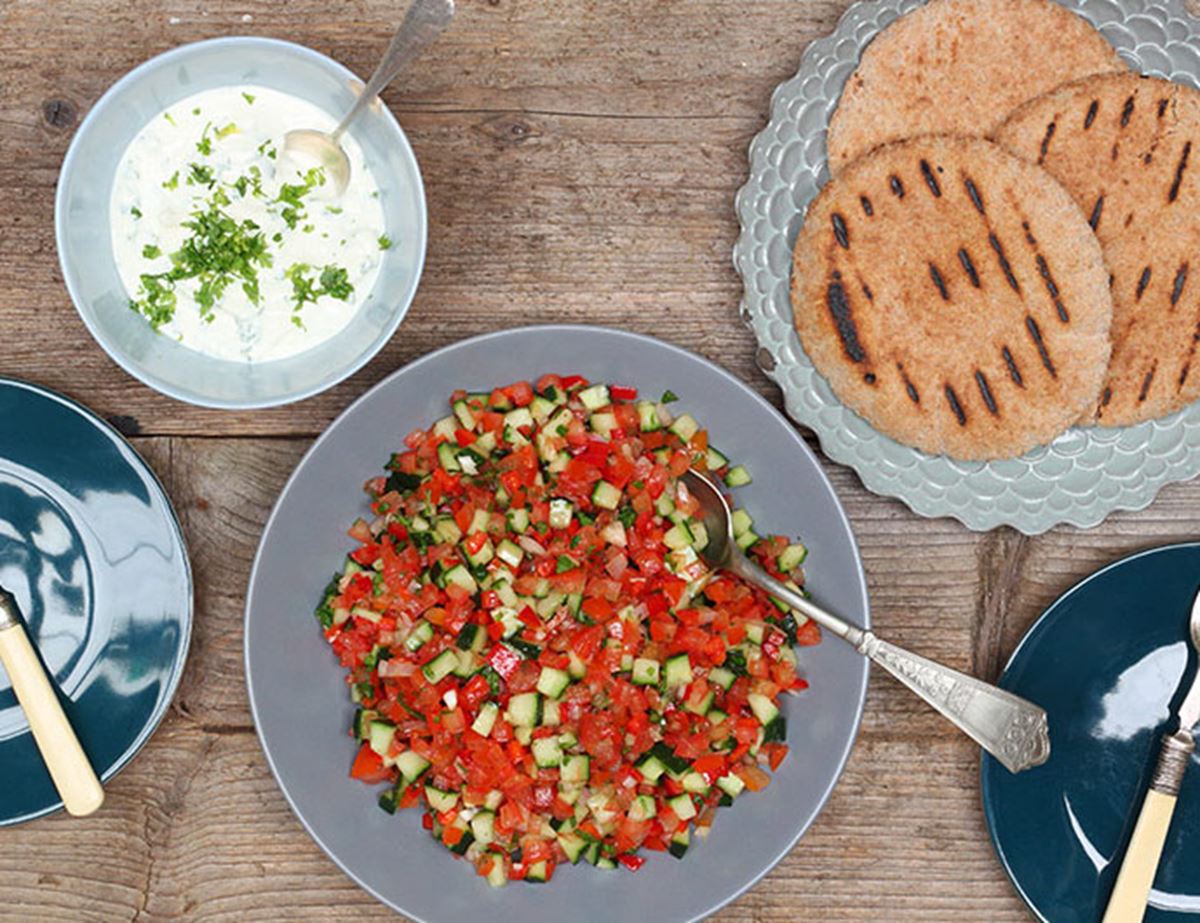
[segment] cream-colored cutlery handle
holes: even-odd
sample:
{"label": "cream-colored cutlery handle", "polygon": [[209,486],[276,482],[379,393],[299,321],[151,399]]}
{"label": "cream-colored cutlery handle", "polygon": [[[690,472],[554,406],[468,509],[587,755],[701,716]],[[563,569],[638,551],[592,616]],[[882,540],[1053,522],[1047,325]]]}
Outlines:
{"label": "cream-colored cutlery handle", "polygon": [[1185,729],[1165,737],[1154,776],[1142,807],[1128,848],[1125,855],[1102,923],[1142,923],[1175,808],[1182,778],[1195,747],[1195,742],[1190,732]]}
{"label": "cream-colored cutlery handle", "polygon": [[88,815],[100,807],[104,799],[103,789],[69,722],[23,627],[18,624],[0,631],[0,658],[27,719],[43,759],[68,813],[78,816]]}

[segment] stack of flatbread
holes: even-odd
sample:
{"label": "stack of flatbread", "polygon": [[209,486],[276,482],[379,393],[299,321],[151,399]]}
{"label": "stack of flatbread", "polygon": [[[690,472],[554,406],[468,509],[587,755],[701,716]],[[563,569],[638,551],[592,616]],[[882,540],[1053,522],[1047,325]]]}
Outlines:
{"label": "stack of flatbread", "polygon": [[1012,458],[1053,439],[1073,424],[1123,426],[1173,413],[1200,395],[1200,90],[1131,73],[1088,21],[1050,0],[934,0],[892,24],[868,46],[842,95],[827,134],[831,180],[811,204],[795,246],[792,296],[796,326],[806,352],[841,400],[891,437],[928,452],[966,459]]}

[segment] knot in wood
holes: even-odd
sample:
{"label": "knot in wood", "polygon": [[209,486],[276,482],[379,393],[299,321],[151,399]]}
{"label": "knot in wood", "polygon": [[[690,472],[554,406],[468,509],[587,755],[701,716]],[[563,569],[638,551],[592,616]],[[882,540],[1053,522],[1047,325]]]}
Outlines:
{"label": "knot in wood", "polygon": [[51,99],[45,101],[42,106],[42,112],[45,123],[55,129],[67,129],[74,125],[76,118],[76,107],[71,102],[61,99]]}

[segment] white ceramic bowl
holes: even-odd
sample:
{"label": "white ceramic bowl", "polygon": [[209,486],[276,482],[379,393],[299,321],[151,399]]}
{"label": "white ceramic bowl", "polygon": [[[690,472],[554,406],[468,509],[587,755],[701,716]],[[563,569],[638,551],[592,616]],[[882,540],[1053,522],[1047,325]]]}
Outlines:
{"label": "white ceramic bowl", "polygon": [[120,280],[111,245],[109,207],[114,174],[127,146],[144,125],[170,105],[199,91],[232,84],[253,83],[297,95],[335,114],[349,110],[362,83],[350,70],[312,49],[283,41],[253,37],[227,37],[181,46],[141,64],[113,85],[93,107],[74,136],[59,177],[55,214],[57,246],[65,283],[79,314],[98,343],[127,372],[166,395],[197,405],[222,408],[256,408],[293,402],[325,390],[360,369],[389,340],[409,308],[422,270],[428,233],[423,184],[416,159],[401,128],[386,107],[378,103],[361,115],[352,129],[380,191],[387,235],[396,243],[386,254],[371,299],[365,299],[353,321],[334,337],[297,356],[261,363],[232,362],[203,355],[153,331],[143,317],[128,308],[129,296]]}

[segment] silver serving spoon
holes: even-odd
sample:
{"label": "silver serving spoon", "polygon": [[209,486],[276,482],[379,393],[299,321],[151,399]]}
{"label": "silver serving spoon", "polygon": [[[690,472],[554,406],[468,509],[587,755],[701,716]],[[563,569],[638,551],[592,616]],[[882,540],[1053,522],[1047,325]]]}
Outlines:
{"label": "silver serving spoon", "polygon": [[721,491],[706,477],[695,471],[686,472],[682,481],[700,504],[700,513],[708,533],[708,544],[700,553],[710,567],[725,570],[757,586],[848,643],[890,673],[940,712],[1014,773],[1043,764],[1050,756],[1047,716],[1042,709],[1013,694],[882,641],[871,632],[847,622],[784,585],[743,554],[734,541],[731,511]]}
{"label": "silver serving spoon", "polygon": [[324,168],[328,187],[334,195],[341,195],[349,184],[352,167],[339,139],[356,118],[403,69],[420,55],[441,33],[449,23],[454,13],[454,0],[414,0],[383,58],[352,108],[331,133],[312,129],[295,129],[284,134],[282,156],[296,159],[297,155],[315,160]]}

